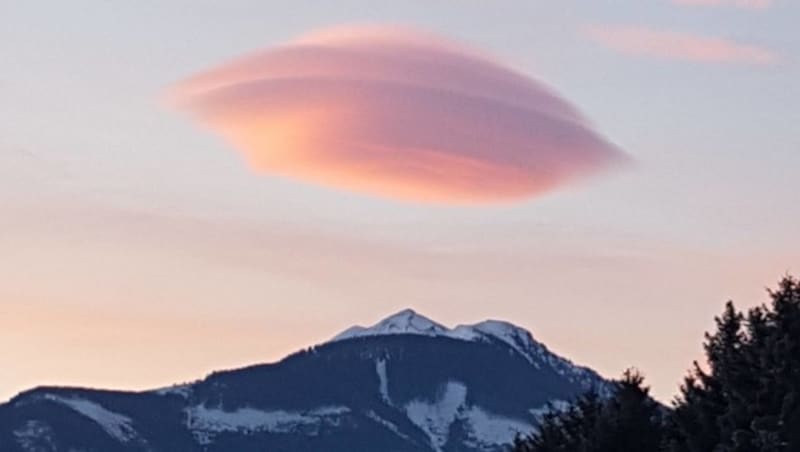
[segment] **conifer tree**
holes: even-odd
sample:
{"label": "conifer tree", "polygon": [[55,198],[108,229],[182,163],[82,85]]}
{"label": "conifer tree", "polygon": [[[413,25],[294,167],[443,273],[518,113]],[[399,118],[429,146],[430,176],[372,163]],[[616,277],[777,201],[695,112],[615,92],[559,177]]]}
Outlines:
{"label": "conifer tree", "polygon": [[611,398],[603,399],[593,392],[588,393],[578,398],[568,409],[562,412],[551,411],[543,417],[537,432],[526,438],[517,440],[514,445],[513,452],[610,452],[623,451],[656,452],[660,450],[663,432],[663,409],[649,395],[649,389],[643,386],[644,379],[638,372],[630,370],[625,372],[622,379],[617,382],[617,387]]}
{"label": "conifer tree", "polygon": [[674,452],[779,452],[800,451],[800,282],[787,276],[781,281],[777,290],[770,292],[770,306],[760,306],[749,310],[746,316],[736,310],[731,302],[727,305],[722,316],[718,318],[716,333],[707,336],[705,347],[709,370],[705,372],[697,366],[682,388],[669,424],[670,450]]}
{"label": "conifer tree", "polygon": [[619,452],[623,451],[654,452],[660,450],[670,452],[800,452],[800,281],[786,276],[775,291],[769,291],[770,303],[750,309],[746,314],[736,309],[732,302],[727,303],[721,315],[715,319],[715,332],[706,334],[704,346],[706,359],[704,364],[695,363],[665,421],[663,417],[665,410],[651,399],[640,375],[632,371],[625,372],[611,398],[603,399],[592,393],[579,397],[569,409],[544,415],[538,432],[515,442],[514,452]]}

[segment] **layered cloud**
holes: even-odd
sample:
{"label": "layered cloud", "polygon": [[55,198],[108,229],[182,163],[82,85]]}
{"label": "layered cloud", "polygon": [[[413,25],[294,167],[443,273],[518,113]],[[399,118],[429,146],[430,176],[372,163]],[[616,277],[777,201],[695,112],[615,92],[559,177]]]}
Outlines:
{"label": "layered cloud", "polygon": [[233,144],[256,170],[380,196],[430,202],[491,202],[535,196],[625,160],[623,153],[595,132],[576,108],[542,84],[479,54],[427,34],[398,28],[355,27],[321,32],[236,60],[187,79],[172,88],[172,100]]}
{"label": "layered cloud", "polygon": [[772,0],[671,0],[675,4],[689,6],[703,6],[726,7],[733,7],[747,9],[768,9],[772,4]]}
{"label": "layered cloud", "polygon": [[761,65],[775,63],[779,57],[770,50],[757,46],[739,43],[727,39],[708,37],[678,32],[658,30],[640,26],[603,25],[588,27],[586,31],[587,35],[598,43],[617,51],[634,56],[644,56],[709,63],[736,63]]}

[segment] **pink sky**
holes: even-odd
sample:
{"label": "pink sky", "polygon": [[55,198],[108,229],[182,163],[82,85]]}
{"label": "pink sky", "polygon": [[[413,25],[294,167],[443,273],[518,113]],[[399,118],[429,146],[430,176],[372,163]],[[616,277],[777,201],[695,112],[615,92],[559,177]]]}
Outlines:
{"label": "pink sky", "polygon": [[[555,2],[374,1],[292,2],[235,0],[216,2],[157,2],[17,2],[0,16],[0,53],[5,63],[0,79],[0,276],[0,400],[37,384],[55,384],[144,389],[199,378],[214,370],[269,361],[327,339],[353,324],[368,324],[407,307],[448,325],[500,318],[522,326],[558,353],[613,377],[629,366],[641,368],[661,400],[670,400],[693,359],[700,357],[703,334],[729,297],[744,307],[764,302],[766,289],[787,272],[800,273],[800,212],[796,206],[800,104],[797,27],[800,3],[716,1],[692,6],[671,1]],[[615,168],[623,151],[631,164]],[[380,24],[366,29],[340,25]]]}

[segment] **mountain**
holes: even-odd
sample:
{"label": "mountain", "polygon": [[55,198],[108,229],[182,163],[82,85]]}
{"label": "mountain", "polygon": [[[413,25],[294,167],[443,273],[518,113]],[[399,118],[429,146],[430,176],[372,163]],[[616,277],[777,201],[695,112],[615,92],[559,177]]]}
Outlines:
{"label": "mountain", "polygon": [[557,407],[590,388],[607,394],[613,385],[593,371],[555,355],[523,329],[499,320],[448,328],[407,309],[385,319],[371,327],[351,327],[328,342],[291,355],[276,363],[217,372],[195,383],[142,392],[128,392],[59,387],[41,387],[21,393],[0,407],[0,452],[66,451],[90,452],[141,451],[399,452],[503,451],[516,435],[530,432],[550,403]]}

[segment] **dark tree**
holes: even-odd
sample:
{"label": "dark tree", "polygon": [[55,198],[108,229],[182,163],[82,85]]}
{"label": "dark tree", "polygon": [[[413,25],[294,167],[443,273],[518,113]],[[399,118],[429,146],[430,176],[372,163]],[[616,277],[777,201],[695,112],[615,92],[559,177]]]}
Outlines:
{"label": "dark tree", "polygon": [[538,431],[527,438],[518,439],[513,447],[513,452],[613,452],[622,451],[655,452],[660,450],[663,433],[663,408],[649,396],[649,388],[643,386],[643,377],[636,371],[626,371],[621,380],[617,381],[617,389],[609,399],[603,399],[593,392],[581,396],[567,409],[563,411],[552,410],[542,418]]}
{"label": "dark tree", "polygon": [[769,291],[770,303],[751,309],[745,313],[737,310],[732,302],[727,303],[721,316],[717,317],[715,331],[706,335],[704,346],[706,358],[704,365],[697,363],[685,380],[670,414],[651,399],[640,375],[629,371],[617,383],[617,389],[611,398],[603,399],[593,394],[582,395],[569,409],[562,412],[551,412],[542,419],[539,431],[526,438],[519,439],[514,446],[514,452],[605,452],[630,451],[645,452],[662,450],[672,452],[800,452],[800,281],[786,276],[775,291]]}
{"label": "dark tree", "polygon": [[716,332],[706,336],[705,350],[709,368],[706,372],[697,365],[682,387],[669,423],[669,449],[674,452],[761,452],[800,451],[800,282],[787,276],[781,281],[777,290],[770,291],[771,305],[753,308],[745,315],[735,309],[732,303],[728,303],[722,316],[716,319]]}

